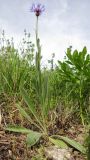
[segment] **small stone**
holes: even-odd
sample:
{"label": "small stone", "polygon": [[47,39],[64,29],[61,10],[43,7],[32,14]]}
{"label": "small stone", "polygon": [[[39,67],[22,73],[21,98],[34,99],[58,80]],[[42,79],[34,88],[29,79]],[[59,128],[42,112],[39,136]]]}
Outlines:
{"label": "small stone", "polygon": [[11,150],[8,151],[9,153],[10,158],[12,155],[12,151]]}
{"label": "small stone", "polygon": [[70,154],[69,150],[65,149],[60,149],[54,146],[50,147],[49,147],[45,149],[45,154],[47,159],[48,158],[54,160],[69,160],[70,158]]}

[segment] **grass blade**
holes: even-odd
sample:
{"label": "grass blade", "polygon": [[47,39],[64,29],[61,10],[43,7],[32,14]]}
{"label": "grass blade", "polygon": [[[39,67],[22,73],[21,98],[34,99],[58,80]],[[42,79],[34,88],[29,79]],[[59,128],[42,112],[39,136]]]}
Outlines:
{"label": "grass blade", "polygon": [[29,98],[27,93],[26,92],[24,88],[21,89],[21,94],[24,100],[28,106],[29,109],[33,115],[36,120],[42,128],[43,129],[44,129],[42,124],[39,119],[38,120],[37,114],[35,110],[34,106],[30,100],[30,98]]}
{"label": "grass blade", "polygon": [[30,124],[33,124],[39,129],[42,131],[41,127],[37,124],[31,119],[29,114],[21,107],[19,106],[21,105],[17,104],[17,108],[18,108],[21,115],[29,121],[32,123]]}

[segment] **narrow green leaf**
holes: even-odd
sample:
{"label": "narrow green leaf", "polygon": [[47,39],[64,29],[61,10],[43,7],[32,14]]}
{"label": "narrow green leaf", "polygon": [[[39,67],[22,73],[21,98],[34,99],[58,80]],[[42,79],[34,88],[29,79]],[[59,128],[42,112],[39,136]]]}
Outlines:
{"label": "narrow green leaf", "polygon": [[24,88],[21,88],[21,93],[24,100],[28,106],[29,109],[39,124],[42,128],[43,128],[42,124],[39,119],[38,120],[37,114],[35,110],[34,106],[30,100],[29,96],[28,95]]}
{"label": "narrow green leaf", "polygon": [[6,78],[2,72],[2,76],[5,81],[11,90],[11,87],[7,78],[7,76]]}
{"label": "narrow green leaf", "polygon": [[30,117],[30,115],[28,115],[26,111],[21,107],[19,106],[21,105],[17,104],[17,108],[18,108],[21,115],[25,118],[32,123],[32,121]]}
{"label": "narrow green leaf", "polygon": [[68,144],[69,145],[73,147],[79,151],[84,154],[86,153],[86,151],[85,147],[78,142],[76,142],[76,141],[71,139],[67,137],[56,135],[54,136],[52,137],[54,137],[62,140]]}
{"label": "narrow green leaf", "polygon": [[68,147],[66,143],[62,140],[58,139],[56,139],[49,137],[49,140],[55,145],[61,148],[63,148],[67,149]]}
{"label": "narrow green leaf", "polygon": [[29,114],[21,107],[19,106],[21,105],[17,104],[17,108],[19,109],[21,115],[25,118],[30,122],[36,126],[36,127],[42,131],[40,126],[31,119]]}
{"label": "narrow green leaf", "polygon": [[22,88],[20,89],[21,93],[21,94],[23,98],[27,105],[28,105],[29,109],[34,116],[36,117],[36,114],[35,109],[27,93],[24,88]]}
{"label": "narrow green leaf", "polygon": [[30,130],[23,127],[17,126],[10,126],[4,129],[10,131],[14,132],[23,133],[27,134],[32,132],[34,132]]}
{"label": "narrow green leaf", "polygon": [[85,147],[78,142],[76,142],[76,141],[69,138],[68,137],[60,136],[62,140],[63,140],[69,144],[76,149],[82,153],[85,153],[86,151]]}

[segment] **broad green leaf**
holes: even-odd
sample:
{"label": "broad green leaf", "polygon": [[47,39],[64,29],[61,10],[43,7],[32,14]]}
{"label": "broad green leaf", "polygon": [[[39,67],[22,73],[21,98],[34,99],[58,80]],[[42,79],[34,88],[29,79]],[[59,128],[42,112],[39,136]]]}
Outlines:
{"label": "broad green leaf", "polygon": [[31,134],[36,134],[39,135],[37,134],[41,135],[43,134],[35,131],[33,131],[31,130],[23,127],[17,126],[10,126],[4,129],[9,131],[21,133],[29,134],[33,135]]}
{"label": "broad green leaf", "polygon": [[84,58],[87,53],[87,48],[85,46],[82,51]]}
{"label": "broad green leaf", "polygon": [[68,148],[67,144],[62,140],[58,139],[56,139],[49,137],[49,140],[55,145],[61,148]]}
{"label": "broad green leaf", "polygon": [[71,48],[67,48],[67,52],[66,55],[71,62],[73,62],[73,57],[71,53]]}
{"label": "broad green leaf", "polygon": [[78,51],[76,49],[73,53],[73,57],[74,63],[77,59],[78,61]]}
{"label": "broad green leaf", "polygon": [[32,132],[28,134],[27,137],[26,141],[29,146],[32,146],[36,144],[39,140],[42,135],[41,133],[37,132]]}
{"label": "broad green leaf", "polygon": [[8,127],[4,130],[6,130],[14,132],[22,133],[27,134],[27,138],[26,141],[28,145],[32,146],[39,140],[42,135],[42,133],[37,132],[21,127],[17,126],[13,127],[15,126],[11,127]]}
{"label": "broad green leaf", "polygon": [[56,137],[64,141],[65,142],[79,151],[84,154],[86,153],[86,151],[85,147],[78,142],[76,142],[76,141],[71,139],[67,137],[55,135],[54,137]]}
{"label": "broad green leaf", "polygon": [[73,65],[71,61],[67,60],[66,59],[66,63],[71,64],[69,65]]}

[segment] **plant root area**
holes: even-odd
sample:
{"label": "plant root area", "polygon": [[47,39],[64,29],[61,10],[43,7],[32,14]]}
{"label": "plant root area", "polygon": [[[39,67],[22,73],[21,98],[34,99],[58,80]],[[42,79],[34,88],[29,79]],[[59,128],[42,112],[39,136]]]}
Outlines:
{"label": "plant root area", "polygon": [[[55,156],[49,157],[48,153],[45,151],[49,148],[54,146],[51,143],[47,142],[43,139],[40,140],[37,144],[32,147],[27,146],[26,142],[26,135],[20,133],[16,133],[7,131],[5,131],[5,126],[6,128],[7,124],[14,124],[25,125],[23,126],[31,129],[30,123],[29,125],[24,119],[22,122],[22,118],[20,118],[19,112],[13,107],[15,111],[16,112],[12,112],[12,114],[8,111],[2,110],[2,122],[0,126],[0,160],[60,160],[58,159],[59,158],[55,159]],[[66,121],[62,121],[62,119],[60,118],[56,118],[52,126],[51,123],[48,128],[49,135],[57,134],[59,135],[63,135],[71,138],[82,144],[83,144],[85,133],[84,135],[84,130],[83,126],[74,120],[71,120],[69,117]],[[84,160],[86,159],[84,155],[81,154],[81,153],[74,149],[69,147],[70,155],[69,159],[66,160]],[[34,130],[35,130],[34,126],[33,129]],[[53,154],[55,155],[55,151]],[[11,114],[11,118],[10,116]]]}

